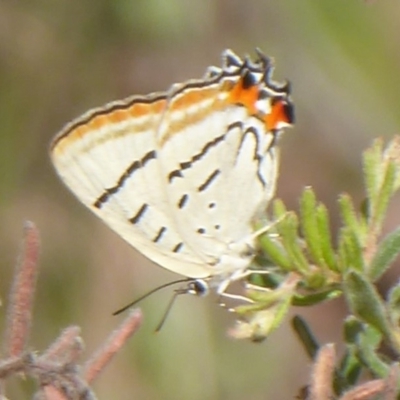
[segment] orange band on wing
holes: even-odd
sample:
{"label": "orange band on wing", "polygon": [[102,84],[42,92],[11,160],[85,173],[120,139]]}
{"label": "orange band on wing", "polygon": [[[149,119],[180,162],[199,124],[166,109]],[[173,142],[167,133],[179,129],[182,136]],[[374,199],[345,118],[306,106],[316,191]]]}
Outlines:
{"label": "orange band on wing", "polygon": [[250,115],[253,115],[257,113],[257,110],[255,106],[256,102],[258,99],[259,92],[258,85],[253,85],[246,88],[243,84],[243,78],[241,78],[235,86],[231,90],[229,97],[229,101],[235,104],[241,104],[246,107]]}
{"label": "orange band on wing", "polygon": [[287,104],[283,101],[277,101],[276,103],[272,105],[271,110],[271,112],[265,116],[264,120],[268,130],[271,131],[277,129],[279,124],[280,123],[284,122],[285,123],[291,123],[289,116],[287,115],[287,111],[285,105]]}
{"label": "orange band on wing", "polygon": [[[234,104],[240,104],[246,107],[250,115],[259,115],[259,111],[256,107],[256,103],[259,98],[259,85],[255,84],[248,87],[243,87],[243,79],[241,79],[231,90],[228,100]],[[286,101],[279,100],[272,104],[270,113],[262,117],[268,131],[276,130],[282,122],[290,124],[291,123],[289,115],[287,114]]]}

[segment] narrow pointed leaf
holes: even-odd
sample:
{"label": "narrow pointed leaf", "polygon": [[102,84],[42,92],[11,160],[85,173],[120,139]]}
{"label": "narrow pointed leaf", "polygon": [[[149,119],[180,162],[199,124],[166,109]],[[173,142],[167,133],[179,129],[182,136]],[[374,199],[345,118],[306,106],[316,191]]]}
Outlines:
{"label": "narrow pointed leaf", "polygon": [[321,243],[321,235],[318,228],[316,212],[317,206],[315,195],[311,188],[306,188],[303,192],[300,201],[300,210],[301,226],[304,238],[307,244],[307,247],[311,257],[316,264],[322,267],[325,263],[322,256]]}
{"label": "narrow pointed leaf", "polygon": [[336,288],[330,289],[325,291],[314,293],[307,295],[295,295],[292,300],[292,305],[297,306],[309,306],[321,303],[322,302],[334,299],[342,295],[342,290]]}
{"label": "narrow pointed leaf", "polygon": [[396,176],[394,184],[394,191],[398,191],[400,184],[400,136],[396,135],[390,142],[385,150],[384,154],[384,158],[385,160],[389,160],[395,165],[396,169]]}
{"label": "narrow pointed leaf", "polygon": [[378,377],[383,378],[387,376],[389,372],[389,367],[379,356],[377,350],[382,338],[381,334],[370,326],[360,334],[358,350],[358,355],[363,364]]}
{"label": "narrow pointed leaf", "polygon": [[400,252],[400,227],[394,231],[389,234],[383,239],[379,245],[378,249],[374,256],[368,269],[369,276],[372,281],[375,281],[380,278],[382,274],[386,271],[398,256]]}
{"label": "narrow pointed leaf", "polygon": [[355,269],[359,271],[364,271],[364,264],[362,248],[354,231],[350,227],[346,227],[341,229],[339,237],[339,246],[338,250],[340,270],[344,272],[350,269]]}
{"label": "narrow pointed leaf", "polygon": [[365,183],[367,194],[369,201],[369,205],[373,207],[375,204],[376,198],[380,185],[380,179],[381,181],[380,173],[383,143],[382,139],[376,139],[373,144],[372,147],[365,151],[363,155],[363,166]]}
{"label": "narrow pointed leaf", "polygon": [[262,249],[266,254],[269,259],[276,265],[286,270],[293,270],[293,266],[285,250],[268,234],[265,234],[259,237],[259,242]]}
{"label": "narrow pointed leaf", "polygon": [[279,225],[278,229],[281,236],[284,247],[287,252],[293,266],[294,265],[296,270],[303,274],[309,274],[309,264],[307,260],[299,243],[298,230],[298,221],[296,215],[293,213],[288,213],[284,221]]}
{"label": "narrow pointed leaf", "polygon": [[364,271],[364,267],[363,250],[357,236],[356,236],[355,232],[349,229],[345,237],[345,248],[347,253],[347,257],[349,265],[352,268],[358,271]]}
{"label": "narrow pointed leaf", "polygon": [[275,221],[279,219],[284,217],[287,212],[288,212],[284,204],[281,199],[276,199],[273,203],[273,209],[274,219]]}
{"label": "narrow pointed leaf", "polygon": [[372,222],[375,226],[374,229],[377,233],[381,230],[381,225],[387,209],[389,201],[394,191],[394,188],[396,176],[396,167],[394,163],[388,161],[384,174],[382,183],[376,196],[376,202],[374,203],[374,207],[370,210],[373,218]]}
{"label": "narrow pointed leaf", "polygon": [[385,305],[373,285],[361,274],[355,271],[352,271],[344,276],[344,292],[351,310],[355,315],[375,328],[388,338],[391,338],[391,330],[390,325],[386,317]]}
{"label": "narrow pointed leaf", "polygon": [[352,200],[350,196],[346,194],[342,194],[339,198],[338,202],[340,207],[341,217],[345,226],[350,228],[355,232],[361,233],[360,230],[361,227]]}
{"label": "narrow pointed leaf", "polygon": [[[340,384],[340,389],[338,390],[340,393],[345,389],[349,388],[349,387],[354,385],[358,380],[362,370],[362,366],[359,359],[356,355],[356,349],[352,346],[348,347],[346,352],[342,359],[340,366],[340,370],[338,371],[338,375],[341,379],[339,380]],[[336,384],[334,388],[337,388]]]}
{"label": "narrow pointed leaf", "polygon": [[349,268],[349,263],[350,261],[346,258],[348,257],[346,249],[346,232],[349,230],[346,228],[341,228],[339,232],[338,247],[337,253],[338,259],[338,263],[339,271],[343,273],[345,271]]}
{"label": "narrow pointed leaf", "polygon": [[[341,363],[340,370],[340,375],[345,377],[347,384],[351,385],[355,384],[361,372],[362,367],[359,355],[360,344],[362,336],[367,328],[366,324],[354,316],[350,316],[346,318],[344,325],[344,336],[347,346],[346,345],[347,352]],[[375,350],[375,343],[373,347]]]}
{"label": "narrow pointed leaf", "polygon": [[365,324],[362,322],[357,318],[352,315],[348,317],[347,317],[344,324],[344,338],[347,344],[354,345],[355,343],[356,345],[359,338],[360,333],[365,329]]}
{"label": "narrow pointed leaf", "polygon": [[330,270],[337,272],[339,271],[334,250],[332,246],[332,242],[330,230],[329,217],[327,209],[322,203],[317,208],[316,216],[320,238],[320,243],[322,256],[326,264]]}
{"label": "narrow pointed leaf", "polygon": [[[400,284],[399,282],[396,286],[391,289],[388,295],[389,309],[389,317],[391,321],[393,326],[397,327],[399,326],[400,316]],[[397,328],[397,331],[399,331],[399,328]]]}
{"label": "narrow pointed leaf", "polygon": [[314,359],[320,347],[320,345],[308,326],[308,325],[303,318],[299,316],[295,316],[292,320],[292,324],[293,328],[298,336],[305,349],[306,353],[308,354],[311,359]]}
{"label": "narrow pointed leaf", "polygon": [[290,308],[292,298],[300,278],[297,274],[288,274],[285,280],[274,290],[267,290],[251,285],[247,287],[246,296],[254,302],[251,304],[241,305],[235,308],[235,312],[241,316],[241,320],[237,323],[235,328],[230,331],[231,336],[238,338],[249,338],[254,341],[260,342],[264,339],[274,330],[280,325],[283,319],[287,314]]}
{"label": "narrow pointed leaf", "polygon": [[393,309],[398,309],[400,312],[400,285],[399,283],[389,291],[389,300],[390,308]]}

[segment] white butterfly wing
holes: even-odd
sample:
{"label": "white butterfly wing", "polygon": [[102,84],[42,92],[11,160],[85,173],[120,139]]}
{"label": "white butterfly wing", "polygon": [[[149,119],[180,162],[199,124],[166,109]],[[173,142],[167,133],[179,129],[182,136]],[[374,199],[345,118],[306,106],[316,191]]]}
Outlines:
{"label": "white butterfly wing", "polygon": [[[59,175],[80,200],[129,243],[154,262],[181,275],[197,278],[206,277],[225,272],[213,269],[222,257],[231,251],[233,258],[242,256],[229,248],[230,244],[243,240],[251,234],[251,222],[254,215],[272,196],[276,179],[277,159],[273,132],[269,132],[264,121],[250,110],[248,104],[232,103],[231,92],[250,69],[259,76],[267,71],[265,63],[251,65],[237,58],[235,62],[241,62],[240,67],[226,65],[218,76],[173,86],[168,95],[156,94],[143,98],[135,97],[91,111],[70,124],[55,138],[51,146],[52,160]],[[283,89],[267,98],[278,97],[287,102],[287,92]],[[261,81],[254,85],[263,89],[267,82]]]}
{"label": "white butterfly wing", "polygon": [[[246,70],[225,76],[208,85],[206,89],[200,86],[190,85],[177,86],[170,96],[171,100],[162,120],[158,135],[162,148],[159,159],[163,170],[169,171],[167,190],[170,203],[170,212],[174,219],[181,238],[180,246],[175,248],[176,253],[189,249],[203,259],[210,275],[225,274],[249,263],[251,256],[248,248],[254,246],[252,222],[258,213],[264,209],[274,193],[277,176],[278,152],[275,144],[278,131],[270,130],[265,122],[246,103],[232,102],[231,93],[243,84],[243,77],[250,71]],[[260,93],[266,82],[257,80],[257,76],[251,76],[251,86],[243,88],[244,96],[256,85]],[[282,101],[287,101],[287,94],[283,90],[280,94]],[[271,113],[273,96],[269,96],[268,100]],[[222,257],[227,257],[229,261],[228,265],[223,265]],[[254,68],[256,72],[259,75],[259,68]],[[192,99],[196,99],[194,107]]]}
{"label": "white butterfly wing", "polygon": [[[186,275],[184,271],[191,265],[190,273],[197,277],[202,277],[207,275],[197,257],[191,254],[176,254],[171,251],[179,239],[169,215],[169,203],[165,196],[165,183],[157,161],[157,151],[156,132],[166,103],[165,96],[158,99],[158,104],[150,103],[146,110],[142,99],[134,98],[125,102],[112,103],[104,108],[93,111],[68,125],[54,140],[51,147],[52,160],[59,175],[76,196],[124,239],[153,261],[173,271]],[[160,227],[169,226],[169,234],[160,246],[155,239],[164,235]]]}
{"label": "white butterfly wing", "polygon": [[[245,109],[228,106],[226,109],[209,113],[202,121],[193,125],[181,123],[185,127],[167,140],[160,155],[160,161],[165,171],[170,171],[167,188],[170,201],[170,211],[176,221],[181,237],[185,239],[181,249],[188,246],[210,265],[217,263],[222,255],[228,251],[227,247],[230,243],[242,240],[250,235],[252,218],[261,205],[268,201],[263,185],[257,179],[258,161],[253,158],[258,146],[257,137],[253,134],[246,133],[246,125],[242,122],[250,119]],[[168,113],[163,120],[163,125],[169,126]],[[271,160],[270,166],[275,170],[275,159]],[[191,141],[185,140],[190,133]]]}

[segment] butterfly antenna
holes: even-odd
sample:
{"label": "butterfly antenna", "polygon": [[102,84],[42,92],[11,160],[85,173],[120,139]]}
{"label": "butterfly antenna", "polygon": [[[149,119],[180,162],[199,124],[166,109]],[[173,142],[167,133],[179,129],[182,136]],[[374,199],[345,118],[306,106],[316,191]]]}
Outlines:
{"label": "butterfly antenna", "polygon": [[[169,282],[158,287],[148,292],[132,302],[120,309],[112,313],[113,316],[118,315],[137,304],[154,293],[160,290],[173,285],[180,283],[184,283],[189,282],[194,280],[190,278],[186,278],[186,279],[177,280],[175,281]],[[176,294],[180,294],[179,290]]]}
{"label": "butterfly antenna", "polygon": [[193,279],[189,278],[180,282],[188,282],[188,285],[184,287],[176,289],[168,304],[163,316],[160,322],[156,328],[154,333],[158,333],[161,330],[178,295],[185,294],[190,294],[202,297],[208,294],[208,285],[205,280],[199,279]]}
{"label": "butterfly antenna", "polygon": [[157,326],[155,330],[155,333],[158,333],[162,328],[169,314],[176,299],[179,294],[188,293],[186,292],[185,292],[177,290],[173,295],[170,300],[165,311],[163,316],[161,320]]}

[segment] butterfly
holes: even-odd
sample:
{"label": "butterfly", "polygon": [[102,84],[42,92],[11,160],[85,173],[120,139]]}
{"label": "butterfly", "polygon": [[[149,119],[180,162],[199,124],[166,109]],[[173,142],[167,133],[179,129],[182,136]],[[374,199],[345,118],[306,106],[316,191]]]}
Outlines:
{"label": "butterfly", "polygon": [[279,151],[276,143],[284,128],[294,123],[294,110],[288,81],[281,84],[272,81],[273,62],[258,49],[255,60],[239,57],[229,49],[222,53],[222,67],[209,67],[203,78],[172,85],[168,91],[141,96],[134,96],[91,110],[66,125],[53,140],[50,147],[51,159],[59,176],[79,200],[131,245],[153,262],[194,282],[198,291],[212,286],[219,294],[223,294],[230,282],[240,278],[250,265],[256,246],[253,223],[264,211],[274,194],[278,172]]}

